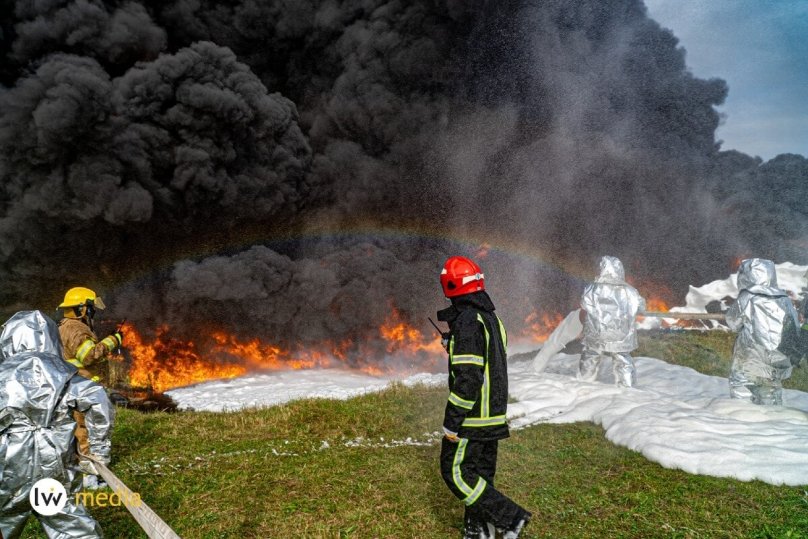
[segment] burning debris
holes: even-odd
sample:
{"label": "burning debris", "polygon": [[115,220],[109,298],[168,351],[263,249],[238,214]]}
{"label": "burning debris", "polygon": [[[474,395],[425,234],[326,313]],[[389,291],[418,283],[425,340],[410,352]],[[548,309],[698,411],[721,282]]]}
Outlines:
{"label": "burning debris", "polygon": [[254,338],[243,342],[236,336],[217,330],[193,340],[186,340],[171,336],[171,330],[166,326],[159,327],[153,340],[144,339],[131,324],[125,328],[126,336],[125,344],[130,358],[126,384],[132,388],[143,388],[159,392],[208,380],[234,378],[254,371],[347,367],[372,375],[412,373],[437,370],[443,349],[439,338],[425,335],[401,320],[397,311],[393,310],[393,314],[378,328],[379,336],[384,342],[388,362],[379,361],[375,347],[371,349],[372,343],[354,343],[350,341],[322,343],[317,347],[303,350],[287,349]]}
{"label": "burning debris", "polygon": [[546,313],[539,314],[538,311],[532,311],[525,320],[523,335],[527,337],[532,341],[536,343],[544,343],[553,331],[563,320],[564,316],[559,313],[550,314]]}

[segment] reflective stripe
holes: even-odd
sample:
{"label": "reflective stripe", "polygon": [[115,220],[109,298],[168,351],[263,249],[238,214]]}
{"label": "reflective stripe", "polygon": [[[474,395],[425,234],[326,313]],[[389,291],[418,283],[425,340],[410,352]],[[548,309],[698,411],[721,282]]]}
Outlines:
{"label": "reflective stripe", "polygon": [[508,341],[507,333],[501,320],[497,317],[497,322],[498,320],[500,333],[502,339],[504,348],[507,348],[507,339]]}
{"label": "reflective stripe", "polygon": [[507,416],[503,415],[484,418],[467,418],[463,421],[462,426],[467,427],[480,427],[501,425],[506,423],[506,417]]}
{"label": "reflective stripe", "polygon": [[453,481],[460,491],[468,497],[474,490],[463,481],[460,466],[464,459],[465,451],[468,441],[467,439],[461,438],[458,443],[458,445],[453,462],[452,468],[453,472]]}
{"label": "reflective stripe", "polygon": [[100,382],[100,377],[98,376],[93,376],[91,379],[91,381],[96,382]]}
{"label": "reflective stripe", "polygon": [[466,497],[463,501],[467,506],[473,504],[478,499],[485,489],[487,485],[487,483],[482,477],[478,477],[477,483],[474,489],[471,494]]}
{"label": "reflective stripe", "polygon": [[90,352],[95,346],[96,343],[92,339],[87,339],[80,345],[76,352],[76,359],[83,363],[84,360]]}
{"label": "reflective stripe", "polygon": [[114,350],[118,345],[117,339],[113,336],[109,336],[104,339],[100,342],[110,351]]}
{"label": "reflective stripe", "polygon": [[[483,382],[481,390],[481,409],[480,418],[488,418],[490,414],[490,375],[488,362],[485,362],[485,369]],[[486,325],[482,316],[478,313],[477,320],[481,323],[485,333],[485,351],[487,357],[489,353],[490,335]]]}
{"label": "reflective stripe", "polygon": [[474,365],[483,366],[484,364],[484,359],[482,356],[470,354],[460,354],[462,355],[452,356],[452,364],[470,364]]}
{"label": "reflective stripe", "polygon": [[453,393],[450,393],[448,401],[456,406],[464,409],[471,410],[476,402],[473,401],[465,400]]}
{"label": "reflective stripe", "polygon": [[84,368],[84,364],[77,359],[73,358],[65,360],[69,363],[81,369]]}
{"label": "reflective stripe", "polygon": [[484,279],[484,274],[480,273],[479,273],[469,276],[464,276],[462,279],[462,285],[465,285],[471,282],[482,280]]}
{"label": "reflective stripe", "polygon": [[[450,338],[449,345],[449,354],[450,366],[451,364],[451,360],[453,356],[454,351],[454,347],[455,339],[453,334]],[[450,368],[449,367],[450,379],[453,380],[456,378],[454,371]]]}
{"label": "reflective stripe", "polygon": [[464,460],[466,447],[468,443],[468,439],[460,438],[453,462],[452,471],[453,482],[465,497],[462,501],[467,505],[471,505],[476,501],[486,488],[487,482],[480,476],[475,486],[473,489],[463,480],[460,467]]}

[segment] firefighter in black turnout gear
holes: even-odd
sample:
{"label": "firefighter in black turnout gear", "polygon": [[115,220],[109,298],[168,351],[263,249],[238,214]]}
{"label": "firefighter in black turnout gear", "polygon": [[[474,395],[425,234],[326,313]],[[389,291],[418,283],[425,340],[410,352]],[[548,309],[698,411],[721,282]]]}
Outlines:
{"label": "firefighter in black turnout gear", "polygon": [[508,385],[506,355],[507,336],[503,325],[494,312],[495,308],[484,288],[484,276],[479,266],[468,258],[455,256],[448,259],[441,273],[441,282],[445,296],[453,302],[451,306],[438,312],[438,319],[449,324],[447,351],[449,355],[449,395],[443,422],[444,434],[440,460],[442,476],[453,494],[465,503],[464,538],[495,538],[495,527],[508,539],[517,538],[532,515],[493,487],[496,469],[498,441],[509,436],[506,414],[508,397]]}

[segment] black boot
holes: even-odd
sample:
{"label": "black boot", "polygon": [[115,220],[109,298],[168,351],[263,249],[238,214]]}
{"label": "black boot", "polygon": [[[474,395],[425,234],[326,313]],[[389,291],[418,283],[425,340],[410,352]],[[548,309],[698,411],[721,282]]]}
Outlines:
{"label": "black boot", "polygon": [[493,526],[488,524],[483,520],[481,520],[477,517],[467,515],[464,521],[464,532],[463,539],[494,539],[495,535],[495,530]]}
{"label": "black boot", "polygon": [[523,511],[516,517],[510,527],[504,530],[503,539],[518,539],[530,520],[532,514],[526,511]]}

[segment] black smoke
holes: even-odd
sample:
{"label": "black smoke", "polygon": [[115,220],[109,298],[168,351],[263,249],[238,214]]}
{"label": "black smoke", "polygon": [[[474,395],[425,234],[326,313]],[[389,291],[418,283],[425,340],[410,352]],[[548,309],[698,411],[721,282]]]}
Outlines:
{"label": "black smoke", "polygon": [[[640,282],[661,283],[683,296],[687,284],[724,276],[737,256],[749,254],[806,263],[808,160],[792,154],[766,162],[721,148],[714,136],[727,87],[723,81],[698,79],[689,72],[675,36],[649,18],[641,0],[542,1],[530,0],[244,0],[225,4],[201,0],[154,1],[4,1],[0,103],[0,302],[6,311],[32,304],[52,305],[67,286],[82,283],[107,292],[114,316],[128,315],[150,328],[164,322],[187,332],[213,325],[290,344],[366,337],[393,307],[425,330],[424,317],[441,305],[436,274],[447,255],[475,253],[474,243],[528,246],[547,262],[578,275],[590,271],[600,254],[617,255]],[[573,306],[581,283],[524,258],[496,255],[482,261],[506,322],[518,326],[531,309],[558,311]],[[358,229],[419,230],[418,237],[355,236],[332,239],[330,232]],[[313,236],[321,241],[276,241]],[[435,236],[469,241],[468,247]]]}

